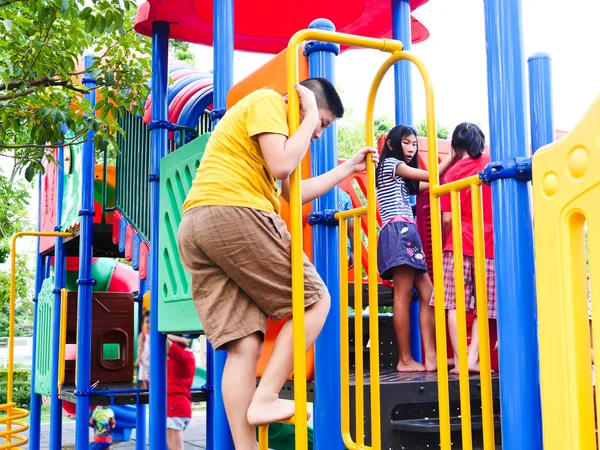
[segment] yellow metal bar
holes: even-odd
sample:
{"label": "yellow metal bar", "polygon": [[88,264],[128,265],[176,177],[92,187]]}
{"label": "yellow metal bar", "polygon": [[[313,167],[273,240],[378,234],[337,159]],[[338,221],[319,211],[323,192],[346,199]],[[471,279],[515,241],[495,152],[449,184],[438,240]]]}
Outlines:
{"label": "yellow metal bar", "polygon": [[362,269],[362,250],[361,229],[360,224],[355,224],[353,237],[354,245],[354,297],[355,329],[355,413],[356,443],[360,446],[364,445],[364,372],[363,349],[363,320]]}
{"label": "yellow metal bar", "polygon": [[[290,220],[292,264],[292,301],[294,348],[294,386],[295,412],[297,417],[295,442],[297,450],[307,449],[306,390],[306,348],[304,308],[304,276],[303,271],[301,190],[301,167],[299,166],[290,176]],[[303,41],[314,40],[390,52],[402,51],[402,42],[385,39],[377,39],[319,30],[301,30],[293,35],[289,42],[287,50],[287,72],[288,118],[290,135],[296,132],[300,122],[299,111],[299,98],[294,84],[299,81],[298,66],[298,47]],[[374,186],[374,168],[371,162],[367,165],[367,176]],[[376,420],[372,427],[379,429],[379,407],[372,410]],[[375,229],[368,226],[373,244],[372,249],[376,248]],[[371,363],[379,360],[378,352],[371,351]],[[371,193],[369,200],[372,212],[374,212],[374,192]],[[375,398],[372,397],[372,404],[379,400],[379,390],[377,384]],[[374,437],[374,447],[378,439],[379,432]],[[372,270],[376,270],[376,258],[375,264]],[[378,368],[379,364],[371,367]],[[378,383],[378,370],[376,382]]]}
{"label": "yellow metal bar", "polygon": [[452,228],[455,284],[456,310],[458,334],[458,354],[461,420],[462,432],[462,445],[464,450],[472,450],[472,444],[469,376],[466,313],[465,288],[464,278],[462,236],[460,197],[458,191],[451,191]]}
{"label": "yellow metal bar", "polygon": [[349,352],[349,314],[348,310],[349,306],[348,279],[347,241],[345,237],[348,233],[348,227],[347,218],[340,218],[336,216],[339,220],[339,233],[340,237],[339,242],[340,266],[340,331],[341,329],[340,344],[341,380],[341,413],[342,437],[344,444],[348,450],[358,450],[361,448],[352,439],[350,431],[350,375]]}
{"label": "yellow metal bar", "polygon": [[[16,408],[13,402],[14,355],[15,314],[16,292],[16,256],[17,252],[16,243],[18,238],[23,236],[38,237],[46,236],[63,237],[67,237],[72,236],[72,233],[49,232],[20,232],[13,235],[11,242],[11,269],[9,307],[9,329],[8,352],[7,389],[7,403],[0,406],[0,411],[6,411],[6,416],[2,418],[2,423],[5,423],[5,428],[0,437],[5,437],[6,443],[0,447],[0,449],[4,449],[13,448],[17,446],[23,445],[23,438],[25,443],[28,441],[20,435],[16,434],[27,430],[29,426],[15,421],[28,415],[28,411]],[[20,428],[12,430],[12,422]],[[11,439],[17,439],[19,442],[13,443]]]}
{"label": "yellow metal bar", "polygon": [[431,195],[435,197],[440,197],[453,191],[458,191],[470,188],[473,185],[481,186],[482,181],[478,175],[474,175],[469,177],[458,180],[445,184],[433,187],[430,188]]}
{"label": "yellow metal bar", "polygon": [[474,254],[476,304],[478,321],[479,351],[481,395],[483,430],[483,449],[488,450],[493,450],[495,445],[492,388],[488,312],[487,283],[485,253],[482,194],[482,188],[480,184],[472,183],[471,189]]}
{"label": "yellow metal bar", "polygon": [[[367,206],[363,206],[361,207],[352,209],[338,212],[334,215],[334,218],[338,220],[345,219],[343,220],[351,218],[363,216],[367,214],[368,207]],[[340,232],[340,236],[342,236],[341,233],[341,229]]]}
{"label": "yellow metal bar", "polygon": [[258,429],[258,450],[269,450],[269,441],[268,436],[269,424],[261,426]]}
{"label": "yellow metal bar", "polygon": [[[423,62],[413,54],[398,49],[381,65],[374,78],[371,86],[367,103],[365,124],[366,144],[369,148],[374,146],[374,109],[376,97],[383,78],[389,69],[399,60],[410,60],[418,69],[424,82],[426,95],[426,108],[428,139],[428,148],[437,154],[433,92],[431,78]],[[369,287],[369,308],[371,312],[378,310],[377,257],[375,250],[377,246],[375,178],[375,168],[373,162],[367,161],[367,191],[368,225],[369,271],[368,277]],[[371,405],[372,445],[374,449],[379,449],[381,445],[380,427],[381,429],[380,407],[379,342],[378,315],[370,313],[370,328]],[[440,406],[440,429],[442,436],[442,449],[450,447],[450,434],[449,407]],[[449,398],[446,373],[441,378],[445,388],[440,388],[440,405],[443,405],[442,400]],[[438,367],[446,367],[445,358],[443,366],[438,360]],[[435,176],[437,181],[437,157],[436,159]],[[443,446],[447,440],[448,447]],[[437,248],[441,248],[441,233],[440,244]],[[444,335],[444,347],[445,349],[445,333]],[[440,184],[438,180],[434,185]],[[441,392],[445,389],[446,394]],[[446,433],[447,439],[443,438]],[[442,304],[442,314],[444,313]]]}
{"label": "yellow metal bar", "polygon": [[58,382],[58,396],[61,397],[61,393],[64,382],[66,360],[65,362],[66,346],[67,316],[68,300],[68,291],[64,287],[61,291],[61,302],[60,306],[61,310],[60,315],[60,332],[59,355]]}

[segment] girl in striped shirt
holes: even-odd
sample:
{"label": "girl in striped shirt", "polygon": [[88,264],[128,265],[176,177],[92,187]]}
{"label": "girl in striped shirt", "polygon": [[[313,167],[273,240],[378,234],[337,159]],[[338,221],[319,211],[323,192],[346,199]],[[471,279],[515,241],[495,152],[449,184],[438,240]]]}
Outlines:
{"label": "girl in striped shirt", "polygon": [[[397,368],[398,372],[436,371],[435,325],[433,309],[429,304],[433,290],[432,282],[427,272],[427,266],[411,205],[409,195],[415,195],[427,189],[428,185],[428,172],[418,168],[418,152],[417,131],[413,127],[400,125],[393,128],[388,133],[376,172],[376,186],[382,224],[378,245],[378,263],[381,279],[392,280],[394,285],[394,327],[398,341],[399,357]],[[417,363],[411,355],[410,334],[410,306],[415,286],[420,299],[420,307],[419,320],[425,359],[425,364]],[[453,163],[453,152],[440,165],[440,176]]]}

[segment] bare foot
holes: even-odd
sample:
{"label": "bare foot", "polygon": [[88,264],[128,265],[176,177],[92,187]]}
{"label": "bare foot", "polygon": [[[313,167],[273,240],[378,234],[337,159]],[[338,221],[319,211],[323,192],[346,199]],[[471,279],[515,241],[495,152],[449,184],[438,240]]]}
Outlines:
{"label": "bare foot", "polygon": [[454,358],[447,358],[447,366],[449,367],[453,367],[455,364]]}
{"label": "bare foot", "polygon": [[250,425],[255,426],[260,426],[273,423],[291,418],[295,412],[294,402],[290,400],[279,399],[275,393],[274,397],[260,400],[253,399],[249,407],[247,414],[247,418]]}
{"label": "bare foot", "polygon": [[450,370],[449,373],[454,374],[459,374],[459,370],[458,361],[456,357],[454,358],[453,359],[453,364],[452,362],[453,369]]}
{"label": "bare foot", "polygon": [[470,361],[468,366],[469,372],[480,373],[480,365],[479,361],[477,361],[473,363],[471,362]]}
{"label": "bare foot", "polygon": [[426,359],[424,366],[425,367],[425,371],[429,372],[433,372],[437,371],[437,361],[435,357],[432,358],[434,359],[428,360],[430,359]]}
{"label": "bare foot", "polygon": [[426,370],[425,365],[422,364],[417,362],[412,359],[411,358],[408,362],[404,362],[400,360],[397,366],[397,371],[400,372],[423,372]]}

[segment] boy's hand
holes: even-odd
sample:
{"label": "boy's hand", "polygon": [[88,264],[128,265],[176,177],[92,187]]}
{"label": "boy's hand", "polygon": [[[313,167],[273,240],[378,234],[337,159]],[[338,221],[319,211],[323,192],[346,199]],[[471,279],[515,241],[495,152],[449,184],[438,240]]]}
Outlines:
{"label": "boy's hand", "polygon": [[377,149],[366,147],[360,150],[349,159],[347,161],[353,168],[354,173],[361,172],[366,170],[366,159],[369,154],[376,167],[379,161],[379,155]]}
{"label": "boy's hand", "polygon": [[302,121],[308,118],[315,121],[315,128],[319,116],[318,109],[315,96],[313,92],[309,89],[298,83],[295,86],[299,96],[300,112],[302,116]]}

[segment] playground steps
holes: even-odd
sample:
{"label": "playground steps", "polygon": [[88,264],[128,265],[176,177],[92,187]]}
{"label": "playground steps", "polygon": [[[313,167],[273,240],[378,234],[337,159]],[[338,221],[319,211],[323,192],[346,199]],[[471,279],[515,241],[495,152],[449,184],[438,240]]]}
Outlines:
{"label": "playground steps", "polygon": [[[139,394],[139,403],[144,404],[149,404],[149,392],[142,392],[137,394],[131,390],[142,388],[141,384],[135,383],[101,383],[94,389],[94,393],[90,395],[90,405],[93,406],[114,404],[115,405],[132,405],[136,404],[136,398]],[[64,385],[61,392],[61,397],[63,401],[75,403],[77,397],[75,385]],[[206,402],[207,396],[207,392],[195,388],[192,392],[192,402],[197,403]],[[121,392],[113,393],[120,390]]]}

